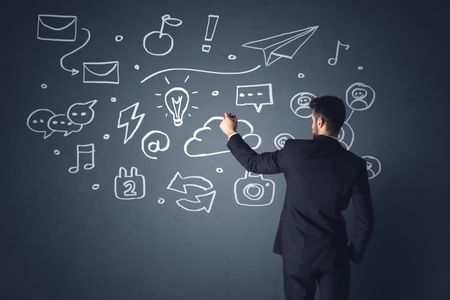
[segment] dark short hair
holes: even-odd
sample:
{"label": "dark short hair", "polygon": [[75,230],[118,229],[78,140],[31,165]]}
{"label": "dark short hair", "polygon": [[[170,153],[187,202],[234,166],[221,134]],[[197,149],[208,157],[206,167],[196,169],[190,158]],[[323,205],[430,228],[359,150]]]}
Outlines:
{"label": "dark short hair", "polygon": [[316,117],[320,117],[324,118],[327,125],[328,130],[334,133],[338,133],[345,120],[346,112],[344,101],[339,98],[335,96],[320,96],[322,97],[317,97],[311,100],[310,107],[313,111]]}

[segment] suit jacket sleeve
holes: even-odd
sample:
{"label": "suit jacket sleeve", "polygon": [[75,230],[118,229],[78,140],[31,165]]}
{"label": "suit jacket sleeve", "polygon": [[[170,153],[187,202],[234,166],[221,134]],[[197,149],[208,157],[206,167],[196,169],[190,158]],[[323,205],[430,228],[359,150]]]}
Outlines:
{"label": "suit jacket sleeve", "polygon": [[374,211],[373,207],[365,161],[359,169],[358,174],[352,186],[352,203],[354,208],[355,218],[351,235],[351,242],[349,246],[350,258],[354,263],[360,263],[364,254],[372,234],[374,223]]}
{"label": "suit jacket sleeve", "polygon": [[271,174],[280,173],[283,171],[282,162],[282,157],[285,151],[286,143],[283,149],[272,152],[266,152],[259,154],[254,151],[243,139],[240,134],[236,134],[231,136],[227,143],[227,146],[231,153],[236,159],[244,168],[250,172],[264,174]]}

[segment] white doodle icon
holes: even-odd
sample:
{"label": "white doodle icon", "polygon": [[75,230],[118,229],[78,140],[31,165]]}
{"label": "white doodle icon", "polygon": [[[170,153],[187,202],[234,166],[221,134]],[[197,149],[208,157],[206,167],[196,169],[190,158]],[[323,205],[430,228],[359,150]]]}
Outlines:
{"label": "white doodle icon", "polygon": [[266,68],[281,58],[285,58],[292,59],[298,51],[312,36],[315,33],[319,26],[310,27],[285,33],[254,41],[249,42],[242,45],[243,47],[250,48],[263,51]]}
{"label": "white doodle icon", "polygon": [[55,116],[54,112],[48,109],[39,109],[34,111],[28,116],[27,121],[27,127],[32,131],[38,133],[44,133],[44,134],[43,138],[46,139],[51,136],[51,135],[54,131],[48,127],[48,122],[51,118]]}
{"label": "white doodle icon", "polygon": [[352,127],[346,122],[345,121],[340,129],[338,136],[338,139],[342,146],[348,150],[350,150],[351,146],[353,145],[354,139],[354,132]]}
{"label": "white doodle icon", "polygon": [[132,105],[120,111],[119,116],[117,123],[117,128],[125,128],[124,143],[125,144],[131,139],[139,128],[146,114],[144,113],[137,115],[137,112],[139,105],[138,101]]}
{"label": "white doodle icon", "polygon": [[373,156],[370,156],[369,155],[361,157],[366,160],[366,167],[369,179],[372,179],[376,177],[380,174],[381,170],[381,163],[378,159]]}
{"label": "white doodle icon", "polygon": [[237,179],[234,185],[234,193],[237,204],[244,206],[266,206],[270,205],[273,201],[275,193],[275,182],[269,179],[264,178],[262,174],[256,174],[246,171],[244,177]]}
{"label": "white doodle icon", "polygon": [[158,31],[153,31],[145,35],[143,39],[143,47],[147,53],[156,56],[162,56],[166,55],[171,52],[174,45],[173,37],[169,34],[164,32],[164,26],[166,25],[174,27],[180,26],[182,24],[182,20],[175,18],[173,18],[168,14],[162,16],[161,21],[162,19],[160,30]]}
{"label": "white doodle icon", "polygon": [[114,189],[115,197],[120,200],[130,200],[141,199],[145,197],[146,191],[146,184],[145,177],[138,173],[138,169],[135,167],[131,167],[129,175],[125,167],[119,167],[119,174],[115,177],[114,184]]}
{"label": "white doodle icon", "polygon": [[166,92],[165,97],[165,104],[168,110],[171,114],[173,118],[173,122],[175,126],[180,127],[183,123],[183,118],[186,111],[188,107],[190,99],[189,94],[184,88],[180,87],[175,87]]}
{"label": "white doodle icon", "polygon": [[[219,18],[219,16],[217,15],[208,15],[208,22],[205,34],[204,41],[207,42],[212,42],[215,32]],[[204,52],[209,53],[211,49],[211,45],[206,43],[202,45],[202,52]]]}
{"label": "white doodle icon", "polygon": [[54,132],[59,132],[64,133],[64,137],[65,137],[75,132],[78,132],[82,130],[83,126],[81,125],[75,124],[70,121],[66,114],[56,114],[48,120],[47,127]]}
{"label": "white doodle icon", "polygon": [[91,35],[89,30],[85,28],[82,28],[80,29],[87,32],[87,37],[83,44],[78,47],[75,49],[64,55],[60,58],[60,67],[65,71],[71,73],[72,76],[78,74],[79,72],[79,70],[75,68],[72,68],[70,69],[64,66],[64,60],[69,56],[75,53],[85,47],[88,43],[90,41]]}
{"label": "white doodle icon", "polygon": [[64,15],[38,14],[37,33],[37,39],[42,40],[51,41],[68,42],[72,42],[76,40],[77,32],[77,16]]}
{"label": "white doodle icon", "polygon": [[339,49],[341,46],[346,50],[348,50],[350,47],[351,46],[347,44],[343,44],[339,41],[337,41],[337,45],[336,50],[335,57],[332,57],[328,59],[328,64],[332,66],[336,65],[338,60],[339,53]]}
{"label": "white doodle icon", "polygon": [[66,114],[56,114],[52,111],[48,109],[39,109],[32,112],[27,119],[27,125],[30,130],[39,133],[44,133],[44,139],[48,138],[53,132],[63,132],[65,137],[74,132],[78,132],[82,130],[83,126],[91,123],[94,118],[95,114],[93,107],[97,102],[97,99],[83,103],[75,103],[70,106]]}
{"label": "white doodle icon", "polygon": [[294,136],[288,133],[279,133],[274,139],[274,144],[276,147],[276,148],[280,150],[281,149],[284,147],[286,140],[291,139],[295,139]]}
{"label": "white doodle icon", "polygon": [[159,152],[163,152],[169,149],[170,145],[170,140],[167,134],[161,131],[157,130],[152,130],[143,137],[141,141],[141,150],[148,158],[153,159],[158,159],[154,154]]}
{"label": "white doodle icon", "polygon": [[[190,93],[183,87],[178,86],[170,89],[164,94],[164,103],[166,108],[169,113],[166,113],[165,117],[171,114],[174,126],[179,127],[183,124],[184,118],[188,108],[190,104],[190,94],[197,94],[199,91],[194,91]],[[164,77],[165,80],[168,85],[171,85],[171,83],[165,75]],[[154,96],[162,97],[163,93],[155,93]],[[185,77],[184,84],[188,81],[190,76],[189,75]],[[162,105],[158,105],[157,108],[162,108]],[[195,109],[199,108],[195,106],[190,106]],[[191,117],[191,113],[187,113],[188,116]]]}
{"label": "white doodle icon", "polygon": [[272,84],[270,83],[264,83],[266,84],[242,85],[238,85],[236,88],[236,106],[241,106],[250,105],[255,107],[257,113],[260,113],[263,106],[266,105],[273,105]]}
{"label": "white doodle icon", "polygon": [[67,118],[74,124],[78,125],[82,125],[82,126],[90,124],[93,120],[95,116],[95,110],[94,112],[93,107],[97,102],[97,100],[93,100],[83,103],[75,103],[71,105],[68,109],[67,114]]}
{"label": "white doodle icon", "polygon": [[90,170],[94,168],[95,168],[95,146],[92,142],[91,144],[79,145],[77,145],[76,156],[76,165],[69,168],[68,171],[70,173],[78,173],[80,169],[81,165],[84,170]]}
{"label": "white doodle icon", "polygon": [[178,199],[176,202],[178,206],[185,210],[190,211],[196,211],[196,212],[204,210],[208,213],[210,213],[214,199],[216,194],[215,190],[210,191],[213,187],[213,185],[211,181],[201,176],[190,176],[182,177],[180,173],[181,172],[177,172],[172,179],[168,185],[167,189],[183,194],[187,194],[189,189],[195,188],[204,191],[209,191],[209,192],[200,195],[196,194],[194,196],[196,200],[192,200],[185,198]]}
{"label": "white doodle icon", "polygon": [[302,92],[295,94],[291,99],[290,103],[290,107],[293,113],[297,116],[301,118],[310,118],[312,115],[312,110],[309,105],[312,100],[317,97],[315,95],[309,92]]}
{"label": "white doodle icon", "polygon": [[353,110],[357,111],[361,111],[366,110],[370,108],[374,102],[375,98],[375,92],[371,86],[365,84],[360,82],[356,82],[347,88],[346,93],[346,102],[349,107]]}
{"label": "white doodle icon", "polygon": [[91,83],[112,84],[119,84],[120,80],[119,75],[119,61],[108,61],[106,62],[83,62],[83,83]]}
{"label": "white doodle icon", "polygon": [[[202,127],[195,130],[192,137],[187,140],[184,145],[184,153],[190,157],[202,157],[226,153],[229,152],[224,144],[215,142],[224,139],[216,129],[219,128],[220,123],[224,118],[220,116],[214,116],[207,120]],[[261,137],[257,134],[255,134],[252,124],[246,120],[240,119],[239,118],[238,123],[239,130],[243,138],[253,149],[257,149],[261,143]]]}

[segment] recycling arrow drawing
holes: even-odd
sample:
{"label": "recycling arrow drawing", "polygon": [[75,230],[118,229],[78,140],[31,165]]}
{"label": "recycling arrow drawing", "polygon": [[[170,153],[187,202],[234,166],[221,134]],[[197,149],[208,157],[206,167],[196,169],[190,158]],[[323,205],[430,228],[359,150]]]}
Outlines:
{"label": "recycling arrow drawing", "polygon": [[178,171],[174,176],[170,182],[167,187],[168,190],[172,190],[182,194],[188,194],[188,188],[194,188],[209,192],[202,194],[195,194],[195,201],[187,198],[181,198],[176,201],[177,205],[186,210],[191,211],[200,211],[204,210],[208,213],[210,213],[214,199],[216,194],[216,190],[210,191],[213,187],[213,184],[207,179],[203,177],[199,176],[189,176],[183,177]]}

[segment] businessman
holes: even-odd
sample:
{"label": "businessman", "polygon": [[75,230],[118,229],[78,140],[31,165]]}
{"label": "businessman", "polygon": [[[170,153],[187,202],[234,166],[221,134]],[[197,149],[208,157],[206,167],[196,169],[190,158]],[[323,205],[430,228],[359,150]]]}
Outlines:
{"label": "businessman", "polygon": [[[374,214],[365,160],[342,147],[337,137],[345,118],[345,106],[342,100],[333,96],[324,96],[314,99],[309,103],[312,110],[312,140],[288,139],[281,150],[258,154],[245,142],[237,130],[237,117],[225,112],[220,128],[228,137],[227,146],[238,162],[249,172],[265,174],[283,173],[286,181],[285,199],[273,248],[273,252],[281,255],[283,259],[283,276],[285,297],[289,300],[313,300],[318,285],[321,300],[341,300],[348,299],[351,268],[351,262],[357,264],[361,262],[373,230]],[[355,216],[350,239],[348,238],[345,221],[342,212],[348,207],[350,199],[354,208]]]}

